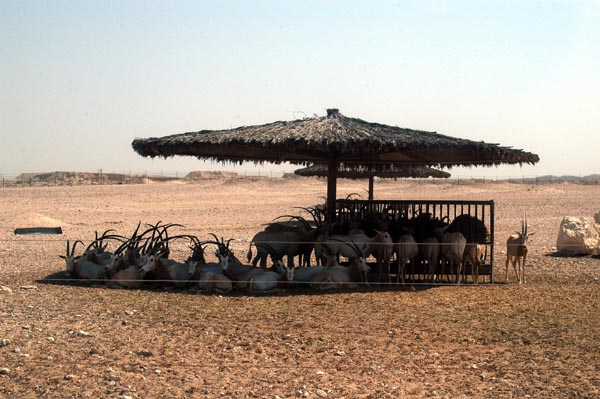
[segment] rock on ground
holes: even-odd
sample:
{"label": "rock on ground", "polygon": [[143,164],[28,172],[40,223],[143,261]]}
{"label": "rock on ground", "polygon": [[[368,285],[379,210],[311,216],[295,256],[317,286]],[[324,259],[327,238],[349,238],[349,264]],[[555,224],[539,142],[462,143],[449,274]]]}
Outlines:
{"label": "rock on ground", "polygon": [[593,221],[583,217],[570,217],[564,217],[560,225],[557,241],[557,251],[560,255],[567,256],[589,255],[597,253],[600,239],[598,232]]}

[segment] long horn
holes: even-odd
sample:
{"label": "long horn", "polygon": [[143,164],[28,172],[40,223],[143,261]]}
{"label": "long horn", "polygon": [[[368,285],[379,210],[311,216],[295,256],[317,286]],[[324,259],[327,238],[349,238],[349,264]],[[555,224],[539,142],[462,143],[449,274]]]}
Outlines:
{"label": "long horn", "polygon": [[296,208],[305,210],[305,211],[311,215],[314,221],[317,228],[321,228],[322,226],[322,222],[320,217],[321,213],[317,208],[311,207],[312,208],[304,207],[296,207]]}
{"label": "long horn", "polygon": [[339,239],[331,238],[328,240],[332,241],[336,241],[341,242],[349,246],[357,255],[357,257],[363,257],[363,255],[358,247],[355,242],[351,240],[350,242],[344,241]]}
{"label": "long horn", "polygon": [[[152,226],[152,233],[151,240],[154,241],[155,239],[155,235],[158,231],[158,229],[160,225],[161,222],[162,224],[162,221],[159,221],[155,224],[157,225]],[[160,236],[160,231],[159,234]]]}
{"label": "long horn", "polygon": [[[145,230],[140,234],[136,234],[133,238],[137,238],[138,241],[140,241],[143,237],[151,232],[153,232],[152,239],[154,239],[155,232],[159,229],[158,228],[157,226],[151,226]],[[136,231],[137,233],[137,228]]]}
{"label": "long horn", "polygon": [[121,253],[124,249],[130,247],[131,245],[131,244],[130,240],[123,242],[114,252],[113,254],[117,255]]}
{"label": "long horn", "polygon": [[352,245],[352,247],[357,255],[357,257],[361,258],[365,255],[360,251],[360,249],[357,244],[353,241],[351,241]]}
{"label": "long horn", "polygon": [[312,229],[312,227],[306,219],[300,216],[294,216],[293,218],[301,222],[304,226],[307,231],[311,231]]}
{"label": "long horn", "polygon": [[300,216],[290,215],[283,215],[273,219],[276,220],[282,218],[287,217],[291,220],[297,220],[301,222],[307,230],[311,230],[312,228],[306,219]]}
{"label": "long horn", "polygon": [[309,207],[294,207],[294,209],[301,209],[312,215],[314,210],[313,208]]}
{"label": "long horn", "polygon": [[138,223],[138,224],[132,235],[131,239],[133,240],[136,236],[137,237],[138,232],[141,225],[141,219]]}
{"label": "long horn", "polygon": [[198,244],[199,245],[213,244],[218,246],[219,248],[221,244],[219,241],[206,240],[204,241],[199,241]]}
{"label": "long horn", "polygon": [[185,238],[190,240],[190,241],[194,242],[194,241],[192,237],[196,238],[193,236],[192,236],[185,234],[179,234],[181,235],[176,235],[168,237],[167,237],[162,241],[171,241],[173,240]]}
{"label": "long horn", "polygon": [[219,239],[214,233],[210,233],[208,234],[214,237],[216,242],[219,243],[220,243]]}
{"label": "long horn", "polygon": [[83,245],[85,244],[80,240],[77,240],[73,243],[71,252],[70,256],[74,256],[76,247],[77,244],[80,243]]}
{"label": "long horn", "polygon": [[89,251],[92,247],[102,247],[102,242],[105,240],[110,239],[114,239],[122,242],[126,242],[129,240],[125,237],[120,235],[105,235],[103,234],[102,236],[98,237],[88,245],[85,251]]}
{"label": "long horn", "polygon": [[180,224],[174,223],[170,223],[162,226],[162,231],[166,233],[167,230],[172,227],[180,227],[185,228],[185,226]]}
{"label": "long horn", "polygon": [[191,240],[194,244],[195,245],[197,245],[201,242],[200,241],[197,236],[191,235],[189,235],[189,236]]}
{"label": "long horn", "polygon": [[310,214],[313,219],[317,222],[318,216],[320,211],[317,208],[313,207],[293,207],[296,209],[301,209]]}

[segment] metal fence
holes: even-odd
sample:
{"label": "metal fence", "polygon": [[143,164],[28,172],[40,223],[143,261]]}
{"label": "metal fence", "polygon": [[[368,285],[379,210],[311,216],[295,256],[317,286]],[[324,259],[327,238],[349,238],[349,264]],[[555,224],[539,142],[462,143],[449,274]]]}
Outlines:
{"label": "metal fence", "polygon": [[[109,185],[132,184],[146,184],[178,180],[194,182],[199,180],[222,179],[242,179],[275,178],[291,179],[300,178],[291,171],[272,170],[230,171],[198,171],[194,172],[180,171],[108,171],[101,169],[91,172],[67,172],[29,173],[0,172],[0,188],[11,187],[30,187],[71,185]],[[446,179],[435,179],[431,178],[415,179],[402,179],[410,182],[433,184],[451,184],[458,185],[508,183],[537,185],[544,184],[566,183],[600,185],[600,175],[574,176],[508,176],[478,177],[458,176]]]}
{"label": "metal fence", "polygon": [[[479,269],[479,275],[490,276],[489,281],[493,283],[494,239],[494,201],[440,200],[338,200],[336,204],[337,210],[336,215],[338,224],[347,224],[375,216],[378,219],[392,222],[403,218],[408,219],[416,218],[420,216],[427,215],[433,219],[445,220],[450,223],[463,215],[467,215],[481,221],[481,224],[471,222],[463,225],[463,234],[467,237],[480,237],[477,242],[486,246],[487,257]],[[424,265],[418,265],[415,269],[415,274],[426,275],[425,270],[421,270]],[[472,274],[471,265],[465,265],[465,274]]]}

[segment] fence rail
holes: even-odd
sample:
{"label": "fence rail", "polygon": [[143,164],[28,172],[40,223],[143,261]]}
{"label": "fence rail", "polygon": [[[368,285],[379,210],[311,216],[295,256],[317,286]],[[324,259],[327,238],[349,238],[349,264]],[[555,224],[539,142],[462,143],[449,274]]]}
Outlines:
{"label": "fence rail", "polygon": [[[102,169],[91,172],[64,172],[28,173],[0,172],[0,188],[13,187],[29,187],[75,185],[109,185],[132,184],[144,184],[171,181],[173,180],[192,181],[216,179],[247,179],[268,178],[287,179],[302,178],[289,171],[276,170],[242,171],[200,171],[193,172],[183,171],[115,171],[107,172]],[[502,176],[484,177],[462,176],[458,175],[447,179],[424,178],[406,179],[402,180],[420,183],[441,184],[454,184],[458,185],[506,183],[539,185],[560,183],[589,184],[600,185],[600,175],[595,174],[584,176]]]}

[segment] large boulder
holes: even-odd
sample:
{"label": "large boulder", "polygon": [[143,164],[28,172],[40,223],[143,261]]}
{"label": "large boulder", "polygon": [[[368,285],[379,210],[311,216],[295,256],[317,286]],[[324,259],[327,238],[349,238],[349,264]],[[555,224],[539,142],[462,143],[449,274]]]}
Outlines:
{"label": "large boulder", "polygon": [[593,221],[583,217],[566,217],[561,221],[557,242],[557,250],[559,255],[568,256],[572,256],[596,254],[600,240],[600,236]]}

